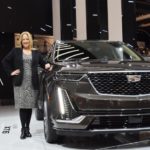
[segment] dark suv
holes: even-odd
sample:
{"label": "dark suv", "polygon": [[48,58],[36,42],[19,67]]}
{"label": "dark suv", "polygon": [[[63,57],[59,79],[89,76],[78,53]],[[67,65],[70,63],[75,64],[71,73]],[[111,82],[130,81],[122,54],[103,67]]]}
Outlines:
{"label": "dark suv", "polygon": [[70,41],[66,42],[56,41],[52,47],[51,51],[51,55],[47,55],[47,60],[53,64],[53,68],[51,72],[44,71],[41,73],[40,80],[40,93],[38,102],[37,117],[39,119],[44,119],[44,130],[46,141],[51,143],[56,141],[60,135],[92,135],[105,133],[128,132],[150,130],[150,63],[145,61],[139,54],[124,43],[120,42],[98,41]]}

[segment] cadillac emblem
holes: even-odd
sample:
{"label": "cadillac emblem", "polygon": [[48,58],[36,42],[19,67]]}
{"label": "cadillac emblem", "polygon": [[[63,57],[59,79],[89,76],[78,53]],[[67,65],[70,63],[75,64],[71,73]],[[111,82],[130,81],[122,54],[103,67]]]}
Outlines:
{"label": "cadillac emblem", "polygon": [[141,75],[126,75],[127,79],[127,80],[129,83],[132,82],[140,82],[141,80]]}

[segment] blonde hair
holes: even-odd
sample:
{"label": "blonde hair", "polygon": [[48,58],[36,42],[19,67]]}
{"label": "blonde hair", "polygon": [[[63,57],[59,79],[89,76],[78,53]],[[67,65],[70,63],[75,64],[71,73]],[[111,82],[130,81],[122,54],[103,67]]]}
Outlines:
{"label": "blonde hair", "polygon": [[20,37],[19,41],[22,48],[23,48],[22,41],[23,35],[26,34],[28,36],[30,43],[29,47],[32,51],[33,45],[33,41],[32,36],[29,32],[25,31],[24,33],[23,31],[20,35]]}

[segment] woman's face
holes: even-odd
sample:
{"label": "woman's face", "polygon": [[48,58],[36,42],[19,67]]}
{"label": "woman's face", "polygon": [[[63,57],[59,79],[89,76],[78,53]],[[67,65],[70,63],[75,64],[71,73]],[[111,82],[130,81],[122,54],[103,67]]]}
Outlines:
{"label": "woman's face", "polygon": [[30,42],[29,38],[27,34],[24,34],[22,37],[22,44],[23,48],[27,48],[26,49],[30,48]]}

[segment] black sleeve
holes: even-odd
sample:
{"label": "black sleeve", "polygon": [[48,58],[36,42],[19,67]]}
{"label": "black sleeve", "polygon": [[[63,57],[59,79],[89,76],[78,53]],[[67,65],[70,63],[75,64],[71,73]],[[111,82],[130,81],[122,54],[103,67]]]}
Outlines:
{"label": "black sleeve", "polygon": [[15,49],[13,49],[7,54],[9,55],[7,55],[3,58],[2,63],[3,67],[7,74],[7,75],[11,76],[10,75],[13,70],[13,65],[14,53]]}
{"label": "black sleeve", "polygon": [[45,65],[46,63],[43,58],[41,53],[39,52],[38,51],[39,59],[39,64],[41,68],[45,69]]}

